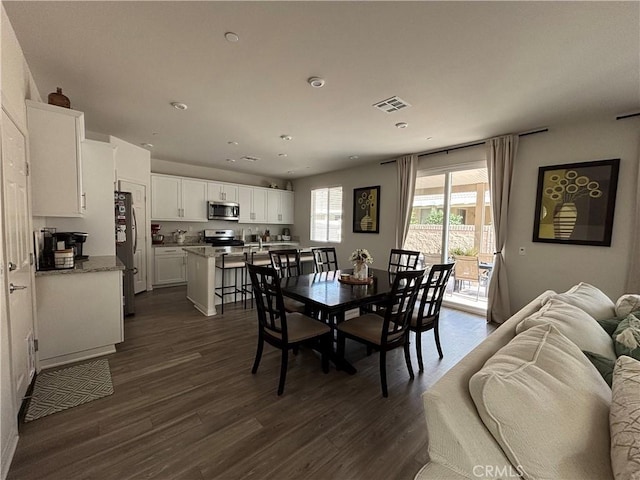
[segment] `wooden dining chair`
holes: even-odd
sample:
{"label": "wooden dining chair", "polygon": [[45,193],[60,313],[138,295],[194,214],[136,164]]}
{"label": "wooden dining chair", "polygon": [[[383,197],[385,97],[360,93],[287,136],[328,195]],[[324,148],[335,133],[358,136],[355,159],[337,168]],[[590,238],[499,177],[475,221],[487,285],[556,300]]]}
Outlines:
{"label": "wooden dining chair", "polygon": [[[299,251],[296,249],[282,249],[278,250],[272,250],[268,252],[271,260],[271,265],[276,271],[280,278],[298,276],[302,274],[302,270]],[[284,301],[284,305],[287,312],[295,312],[304,313],[306,310],[306,306],[304,303],[285,297]]]}
{"label": "wooden dining chair", "polygon": [[388,271],[391,273],[408,270],[415,270],[417,267],[420,255],[420,251],[415,251],[399,249],[391,249],[388,266]]}
{"label": "wooden dining chair", "polygon": [[318,273],[339,270],[336,251],[334,247],[324,247],[320,248],[313,248],[312,252],[314,259],[314,264],[315,272]]}
{"label": "wooden dining chair", "polygon": [[255,360],[252,369],[252,374],[256,374],[258,369],[263,351],[264,341],[280,349],[282,354],[278,395],[282,395],[285,384],[287,369],[289,349],[296,349],[301,343],[310,343],[320,349],[322,358],[322,369],[327,374],[329,370],[329,356],[332,340],[331,329],[325,324],[299,313],[287,313],[285,309],[280,284],[280,278],[275,268],[246,264],[251,278],[257,310],[258,320],[258,342]]}
{"label": "wooden dining chair", "polygon": [[409,326],[412,312],[420,285],[424,275],[424,270],[407,270],[398,272],[394,276],[394,281],[384,309],[384,317],[373,313],[368,313],[341,323],[336,327],[338,344],[337,349],[338,358],[343,358],[345,349],[345,339],[349,338],[364,344],[368,347],[380,352],[380,378],[383,397],[388,397],[386,370],[386,352],[399,347],[403,347],[406,365],[411,379],[414,378],[409,349]]}
{"label": "wooden dining chair", "polygon": [[416,303],[411,318],[409,329],[415,333],[416,339],[416,349],[420,372],[424,371],[422,353],[421,339],[422,333],[433,329],[437,350],[441,360],[443,356],[439,335],[439,319],[440,311],[446,287],[455,264],[450,262],[449,264],[436,264],[432,266],[426,279],[422,284],[420,288],[420,298]]}

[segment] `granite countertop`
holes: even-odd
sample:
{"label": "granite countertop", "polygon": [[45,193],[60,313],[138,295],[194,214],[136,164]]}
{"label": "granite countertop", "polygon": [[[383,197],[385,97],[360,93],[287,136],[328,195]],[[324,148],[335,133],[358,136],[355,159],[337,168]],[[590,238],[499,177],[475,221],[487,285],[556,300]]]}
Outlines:
{"label": "granite countertop", "polygon": [[64,269],[45,270],[35,271],[35,277],[66,274],[92,273],[96,272],[117,271],[121,271],[125,269],[124,264],[114,255],[112,256],[91,256],[87,259],[83,260],[76,260],[75,263],[74,268]]}
{"label": "granite countertop", "polygon": [[[249,244],[242,247],[218,247],[204,246],[192,247],[186,246],[183,250],[189,253],[204,257],[219,257],[224,255],[235,256],[242,256],[246,254],[262,254],[267,255],[271,249],[267,247],[280,246],[281,242],[264,244],[262,248]],[[313,247],[300,247],[299,250],[301,254],[310,253]],[[293,246],[291,243],[288,244]]]}
{"label": "granite countertop", "polygon": [[181,244],[179,244],[175,242],[165,242],[161,244],[152,244],[152,248],[163,247],[174,248],[178,247],[195,246],[202,246],[206,244],[199,242],[185,242]]}

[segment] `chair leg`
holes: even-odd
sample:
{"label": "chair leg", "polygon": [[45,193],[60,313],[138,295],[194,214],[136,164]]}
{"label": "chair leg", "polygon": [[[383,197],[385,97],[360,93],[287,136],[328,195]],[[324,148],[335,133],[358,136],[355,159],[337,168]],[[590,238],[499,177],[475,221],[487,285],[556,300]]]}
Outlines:
{"label": "chair leg", "polygon": [[380,351],[380,375],[382,391],[383,397],[388,397],[387,381],[386,374],[386,352],[383,348]]}
{"label": "chair leg", "polygon": [[415,332],[416,340],[416,349],[419,367],[419,371],[422,372],[424,371],[423,363],[422,350],[421,339],[422,333],[418,331]]}
{"label": "chair leg", "polygon": [[410,377],[410,379],[414,379],[414,374],[411,361],[410,352],[410,345],[408,336],[407,334],[407,339],[403,347],[405,359],[409,373]]}
{"label": "chair leg", "polygon": [[257,372],[258,368],[261,358],[263,350],[264,341],[262,336],[263,335],[259,334],[257,349],[253,367],[252,368],[252,374],[258,373]]}
{"label": "chair leg", "polygon": [[332,341],[331,333],[329,333],[320,338],[321,346],[321,353],[322,369],[325,374],[329,373],[329,359]]}
{"label": "chair leg", "polygon": [[284,388],[286,377],[287,372],[288,354],[288,348],[283,347],[282,352],[282,356],[280,376],[278,391],[278,396],[282,395]]}
{"label": "chair leg", "polygon": [[439,357],[441,359],[443,358],[443,354],[440,341],[439,334],[439,321],[437,320],[435,321],[434,332],[434,336]]}
{"label": "chair leg", "polygon": [[373,350],[371,346],[367,345],[366,350],[366,355],[369,356],[371,355]]}
{"label": "chair leg", "polygon": [[[337,350],[336,355],[338,360],[342,361],[344,359],[345,353],[345,337],[344,335],[339,332],[341,331],[336,330],[337,338]],[[336,367],[338,370],[340,369],[339,365],[339,361],[337,364],[336,362]]]}

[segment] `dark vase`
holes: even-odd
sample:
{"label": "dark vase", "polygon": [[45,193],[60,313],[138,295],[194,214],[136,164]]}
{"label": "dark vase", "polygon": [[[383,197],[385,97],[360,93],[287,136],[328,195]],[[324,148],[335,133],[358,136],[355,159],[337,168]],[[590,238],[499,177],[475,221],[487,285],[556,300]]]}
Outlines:
{"label": "dark vase", "polygon": [[66,108],[70,108],[70,101],[68,97],[62,94],[62,89],[59,87],[57,87],[56,92],[53,92],[48,95],[48,104]]}

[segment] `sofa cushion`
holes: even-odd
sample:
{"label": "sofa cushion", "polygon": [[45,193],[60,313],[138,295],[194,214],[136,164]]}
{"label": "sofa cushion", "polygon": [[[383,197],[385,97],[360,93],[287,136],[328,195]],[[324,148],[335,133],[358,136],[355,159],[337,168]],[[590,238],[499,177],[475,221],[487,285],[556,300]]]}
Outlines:
{"label": "sofa cushion", "polygon": [[539,311],[524,319],[516,328],[516,332],[519,334],[532,327],[547,323],[551,323],[582,350],[593,352],[615,361],[616,356],[611,338],[591,316],[581,309],[554,298],[546,303]]}
{"label": "sofa cushion", "polygon": [[586,283],[582,282],[570,289],[566,292],[553,295],[549,300],[556,299],[575,306],[583,310],[596,320],[611,318],[616,316],[615,305],[611,299],[596,287]]}
{"label": "sofa cushion", "polygon": [[640,295],[636,294],[625,294],[620,297],[617,301],[615,305],[616,315],[620,317],[626,317],[628,314],[638,310],[640,310]]}
{"label": "sofa cushion", "polygon": [[622,356],[616,361],[613,378],[612,399],[610,412],[611,458],[612,469],[616,480],[636,480],[640,478],[640,362],[627,356]]}
{"label": "sofa cushion", "polygon": [[629,314],[626,318],[619,323],[612,336],[614,343],[615,352],[617,356],[626,355],[635,358],[636,360],[640,360],[640,320],[635,314]]}
{"label": "sofa cushion", "polygon": [[609,413],[611,390],[578,347],[550,323],[531,328],[516,337],[507,345],[498,351],[470,381],[470,392],[480,416],[515,468],[527,479],[612,478],[609,450]]}

